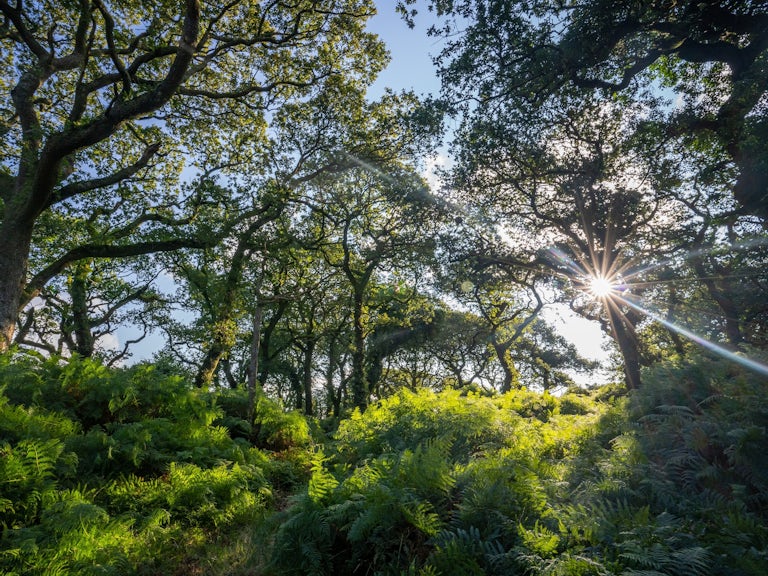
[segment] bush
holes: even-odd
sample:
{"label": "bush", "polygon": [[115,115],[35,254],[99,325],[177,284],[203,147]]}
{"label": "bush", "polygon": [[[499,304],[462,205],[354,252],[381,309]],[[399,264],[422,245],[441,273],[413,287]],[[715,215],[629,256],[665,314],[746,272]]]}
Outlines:
{"label": "bush", "polygon": [[[317,459],[307,492],[289,512],[275,539],[272,569],[274,574],[358,574],[361,569],[378,574],[508,574],[520,569],[517,548],[523,541],[523,534],[545,533],[537,523],[548,514],[548,492],[561,474],[551,458],[562,458],[564,442],[578,443],[598,414],[597,406],[587,417],[557,416],[561,400],[548,396],[538,402],[526,392],[514,392],[496,399],[461,394],[450,390],[439,393],[403,390],[340,424],[330,457]],[[560,438],[540,419],[543,414]],[[530,537],[528,541],[541,548],[541,542]],[[522,415],[509,406],[521,407]]]}
{"label": "bush", "polygon": [[[37,364],[29,361],[13,362],[0,357],[0,529],[0,572],[7,574],[162,574],[177,572],[188,563],[203,563],[209,541],[227,542],[225,536],[257,524],[272,501],[272,490],[264,471],[276,469],[266,455],[241,438],[233,439],[226,428],[213,424],[222,414],[211,394],[195,389],[178,377],[159,373],[149,364],[120,370],[108,369],[94,361],[74,358],[66,364],[54,358]],[[306,422],[297,434],[308,436]]]}

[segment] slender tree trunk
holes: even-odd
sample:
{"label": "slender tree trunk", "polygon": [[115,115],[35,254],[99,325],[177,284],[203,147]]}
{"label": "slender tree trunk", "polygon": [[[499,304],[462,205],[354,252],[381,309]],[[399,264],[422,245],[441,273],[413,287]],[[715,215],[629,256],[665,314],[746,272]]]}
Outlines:
{"label": "slender tree trunk", "polygon": [[355,294],[354,301],[353,326],[354,336],[354,347],[352,357],[352,379],[351,386],[354,406],[364,410],[367,405],[368,399],[368,388],[366,379],[365,362],[365,346],[363,320],[363,299],[361,294]]}
{"label": "slender tree trunk", "polygon": [[74,333],[75,351],[83,357],[90,357],[94,354],[95,343],[88,314],[87,297],[88,299],[87,288],[88,274],[90,270],[89,260],[77,261],[69,287],[70,296],[72,301],[72,328]]}
{"label": "slender tree trunk", "polygon": [[221,364],[224,371],[225,376],[230,387],[233,390],[238,388],[238,381],[232,372],[232,368],[230,359],[231,358],[227,357],[222,359]]}
{"label": "slender tree trunk", "polygon": [[290,388],[294,403],[294,409],[300,411],[304,411],[303,377],[299,370],[290,367],[288,377],[290,384]]}
{"label": "slender tree trunk", "polygon": [[634,328],[634,323],[613,304],[609,306],[609,314],[614,338],[618,346],[623,359],[624,367],[625,381],[627,388],[631,390],[638,389],[641,385],[640,371],[641,361],[638,338]]}
{"label": "slender tree trunk", "polygon": [[509,349],[511,345],[511,341],[507,343],[499,342],[495,333],[492,336],[492,345],[495,351],[500,364],[504,373],[504,378],[501,389],[501,393],[506,393],[519,386],[519,375],[509,354]]}
{"label": "slender tree trunk", "polygon": [[[675,313],[678,307],[679,301],[677,292],[673,286],[671,286],[668,307],[668,311],[666,317],[667,322],[674,325],[675,317]],[[676,352],[680,358],[684,358],[686,354],[684,342],[678,333],[674,330],[665,327],[671,339]]]}
{"label": "slender tree trunk", "polygon": [[313,415],[312,377],[312,364],[316,342],[315,338],[309,338],[304,349],[303,372],[304,407],[304,411],[306,415]]}
{"label": "slender tree trunk", "polygon": [[337,396],[334,384],[334,375],[336,371],[336,365],[337,363],[335,357],[336,353],[335,340],[332,339],[328,347],[328,363],[325,372],[325,384],[327,401],[332,408],[332,413],[335,418],[339,416],[337,408]]}
{"label": "slender tree trunk", "polygon": [[258,374],[261,332],[263,313],[263,308],[260,304],[255,310],[252,321],[252,337],[251,342],[247,384],[248,392],[248,412],[249,422],[253,422],[255,414],[255,400]]}
{"label": "slender tree trunk", "polygon": [[32,226],[13,223],[6,207],[6,214],[2,215],[6,219],[0,227],[0,352],[7,351],[13,341],[23,291],[25,284],[32,233]]}
{"label": "slender tree trunk", "polygon": [[334,400],[334,415],[340,419],[342,411],[341,408],[348,396],[348,387],[349,377],[345,370],[343,363],[339,363],[339,373],[340,385]]}

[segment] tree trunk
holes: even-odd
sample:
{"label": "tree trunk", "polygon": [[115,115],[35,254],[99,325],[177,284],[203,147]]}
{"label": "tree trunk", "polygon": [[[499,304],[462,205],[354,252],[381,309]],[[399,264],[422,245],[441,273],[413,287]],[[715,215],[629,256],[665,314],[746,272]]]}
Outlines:
{"label": "tree trunk", "polygon": [[744,340],[740,324],[740,319],[742,312],[734,302],[733,298],[714,281],[710,279],[702,278],[702,281],[705,285],[710,296],[721,310],[725,324],[724,329],[727,340],[730,345],[735,348],[745,341]]}
{"label": "tree trunk", "polygon": [[32,226],[14,223],[8,213],[8,207],[6,207],[5,219],[0,228],[0,352],[7,351],[12,343],[17,321],[21,299],[26,281],[26,277],[32,233]]}
{"label": "tree trunk", "polygon": [[354,332],[354,347],[352,355],[352,379],[351,383],[353,400],[354,406],[364,410],[367,405],[368,397],[368,388],[366,380],[365,361],[365,346],[363,320],[363,302],[362,295],[356,294],[354,300],[353,330]]}
{"label": "tree trunk", "polygon": [[247,389],[248,387],[248,412],[249,422],[253,422],[255,414],[255,402],[258,374],[261,332],[263,313],[263,308],[260,304],[256,309],[252,321],[252,334],[248,372]]}
{"label": "tree trunk", "polygon": [[328,348],[328,363],[325,372],[325,380],[326,396],[328,405],[332,407],[331,411],[334,417],[339,417],[337,406],[337,396],[334,384],[334,376],[336,369],[335,346],[335,342],[332,338]]}
{"label": "tree trunk", "polygon": [[222,359],[221,363],[227,382],[232,390],[238,389],[238,382],[237,378],[233,375],[231,363],[229,356]]}
{"label": "tree trunk", "polygon": [[72,327],[74,334],[75,351],[82,357],[93,357],[95,342],[91,328],[88,313],[87,296],[87,280],[90,269],[89,260],[77,261],[69,288],[70,295],[72,302]]}
{"label": "tree trunk", "polygon": [[304,349],[303,372],[304,407],[305,414],[310,416],[313,415],[312,379],[312,363],[316,341],[314,338],[309,338]]}
{"label": "tree trunk", "polygon": [[[713,274],[705,268],[703,258],[694,258],[692,262],[695,273],[705,286],[709,294],[721,311],[725,322],[724,331],[729,344],[735,348],[744,341],[740,323],[741,311],[729,294],[734,292],[725,278],[731,274],[732,270],[728,267],[723,269],[715,265]],[[694,246],[701,250],[705,247],[702,238],[705,230],[701,230]],[[719,282],[712,278],[713,275],[725,277]],[[724,287],[720,283],[727,283]]]}
{"label": "tree trunk", "polygon": [[208,386],[212,382],[220,361],[231,349],[234,343],[228,336],[230,325],[234,321],[228,320],[226,323],[220,322],[218,327],[214,331],[213,340],[197,372],[195,379],[195,387],[202,388]]}
{"label": "tree trunk", "polygon": [[617,306],[614,304],[609,306],[609,314],[613,335],[621,353],[624,364],[625,383],[628,389],[632,390],[637,389],[641,386],[640,371],[641,360],[638,340],[634,325],[626,315],[619,310]]}
{"label": "tree trunk", "polygon": [[500,364],[504,373],[504,378],[501,389],[502,394],[508,392],[515,388],[519,388],[519,375],[509,354],[509,349],[511,345],[511,341],[505,344],[498,341],[495,332],[492,336],[492,345],[495,351]]}
{"label": "tree trunk", "polygon": [[[677,291],[672,284],[670,291],[668,309],[666,319],[669,324],[674,324],[675,318],[675,313],[678,307],[679,301]],[[673,343],[674,348],[677,354],[682,360],[686,355],[685,346],[683,340],[677,332],[665,326],[666,329]]]}

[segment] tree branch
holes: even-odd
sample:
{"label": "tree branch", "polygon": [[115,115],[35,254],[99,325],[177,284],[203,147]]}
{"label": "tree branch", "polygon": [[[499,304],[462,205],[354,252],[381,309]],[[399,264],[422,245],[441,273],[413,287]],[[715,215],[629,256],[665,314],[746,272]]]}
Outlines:
{"label": "tree branch", "polygon": [[131,78],[127,71],[116,50],[114,38],[114,30],[115,24],[114,20],[109,12],[106,8],[101,0],[93,0],[103,17],[105,22],[105,30],[109,55],[112,61],[119,73],[123,81],[123,85],[122,94],[128,94],[131,90]]}
{"label": "tree branch", "polygon": [[175,56],[164,79],[152,90],[129,100],[124,100],[120,96],[103,115],[84,125],[69,128],[51,136],[42,151],[35,175],[35,180],[32,194],[24,209],[23,218],[32,221],[49,205],[49,199],[59,175],[60,162],[69,154],[102,141],[114,134],[124,121],[149,113],[161,107],[169,100],[183,82],[194,55],[200,24],[200,8],[198,0],[186,0],[186,5],[181,38],[175,52]]}
{"label": "tree branch", "polygon": [[184,248],[200,249],[214,246],[219,239],[215,237],[205,239],[195,238],[181,238],[165,240],[138,242],[133,244],[120,245],[100,244],[87,244],[71,249],[33,276],[25,287],[24,294],[21,299],[20,307],[25,306],[32,299],[39,294],[43,287],[54,277],[66,269],[69,264],[87,258],[119,258],[137,256],[153,253],[174,251]]}
{"label": "tree branch", "polygon": [[6,0],[0,0],[0,11],[10,20],[17,31],[20,37],[27,46],[38,59],[42,62],[49,62],[52,56],[37,40],[34,36],[24,24],[22,11],[18,8],[11,7]]}
{"label": "tree branch", "polygon": [[89,191],[114,185],[131,177],[147,165],[149,161],[156,153],[161,146],[158,142],[147,147],[138,161],[110,175],[105,177],[71,183],[62,187],[52,195],[44,209],[48,208],[52,205],[72,197]]}

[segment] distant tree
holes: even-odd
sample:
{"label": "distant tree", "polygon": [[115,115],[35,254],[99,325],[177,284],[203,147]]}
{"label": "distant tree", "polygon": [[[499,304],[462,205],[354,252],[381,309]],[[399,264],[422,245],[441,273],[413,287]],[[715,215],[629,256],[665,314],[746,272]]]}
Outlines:
{"label": "distant tree", "polygon": [[408,280],[409,272],[419,268],[430,258],[434,244],[428,233],[436,206],[425,183],[407,166],[393,162],[385,164],[362,166],[357,170],[345,173],[338,178],[316,182],[306,195],[306,202],[311,211],[311,218],[317,223],[318,245],[328,264],[341,272],[345,277],[352,303],[352,327],[354,336],[350,387],[354,406],[363,408],[367,405],[370,391],[366,365],[366,340],[374,326],[371,314],[371,288],[375,285],[378,275],[384,274]]}
{"label": "distant tree", "polygon": [[[510,124],[499,123],[490,118],[469,120],[457,137],[462,152],[454,172],[455,186],[465,204],[493,219],[507,238],[494,244],[491,252],[477,256],[489,266],[501,266],[520,276],[530,269],[550,278],[550,284],[569,296],[576,311],[592,319],[605,319],[605,329],[612,335],[623,357],[628,387],[637,387],[640,381],[641,347],[635,330],[643,315],[620,298],[630,295],[626,292],[614,293],[615,297],[600,299],[590,296],[590,278],[603,276],[614,284],[647,261],[655,262],[675,253],[681,245],[662,231],[679,229],[680,205],[667,191],[668,182],[631,153],[631,140],[622,134],[623,110],[598,103],[577,110],[572,107],[548,112],[546,125],[538,118],[529,120],[521,114]],[[640,298],[644,287],[635,283],[631,298]]]}
{"label": "distant tree", "polygon": [[[46,354],[67,356],[74,353],[84,357],[99,357],[110,366],[129,358],[134,346],[165,321],[168,313],[168,301],[155,285],[160,268],[145,258],[138,258],[130,261],[122,260],[117,267],[112,260],[102,259],[79,260],[71,267],[66,278],[60,277],[46,285],[32,305],[28,306],[19,322],[19,327],[14,338],[16,344],[26,349],[42,349]],[[122,333],[123,339],[119,340],[118,329],[127,325],[133,329]]]}

